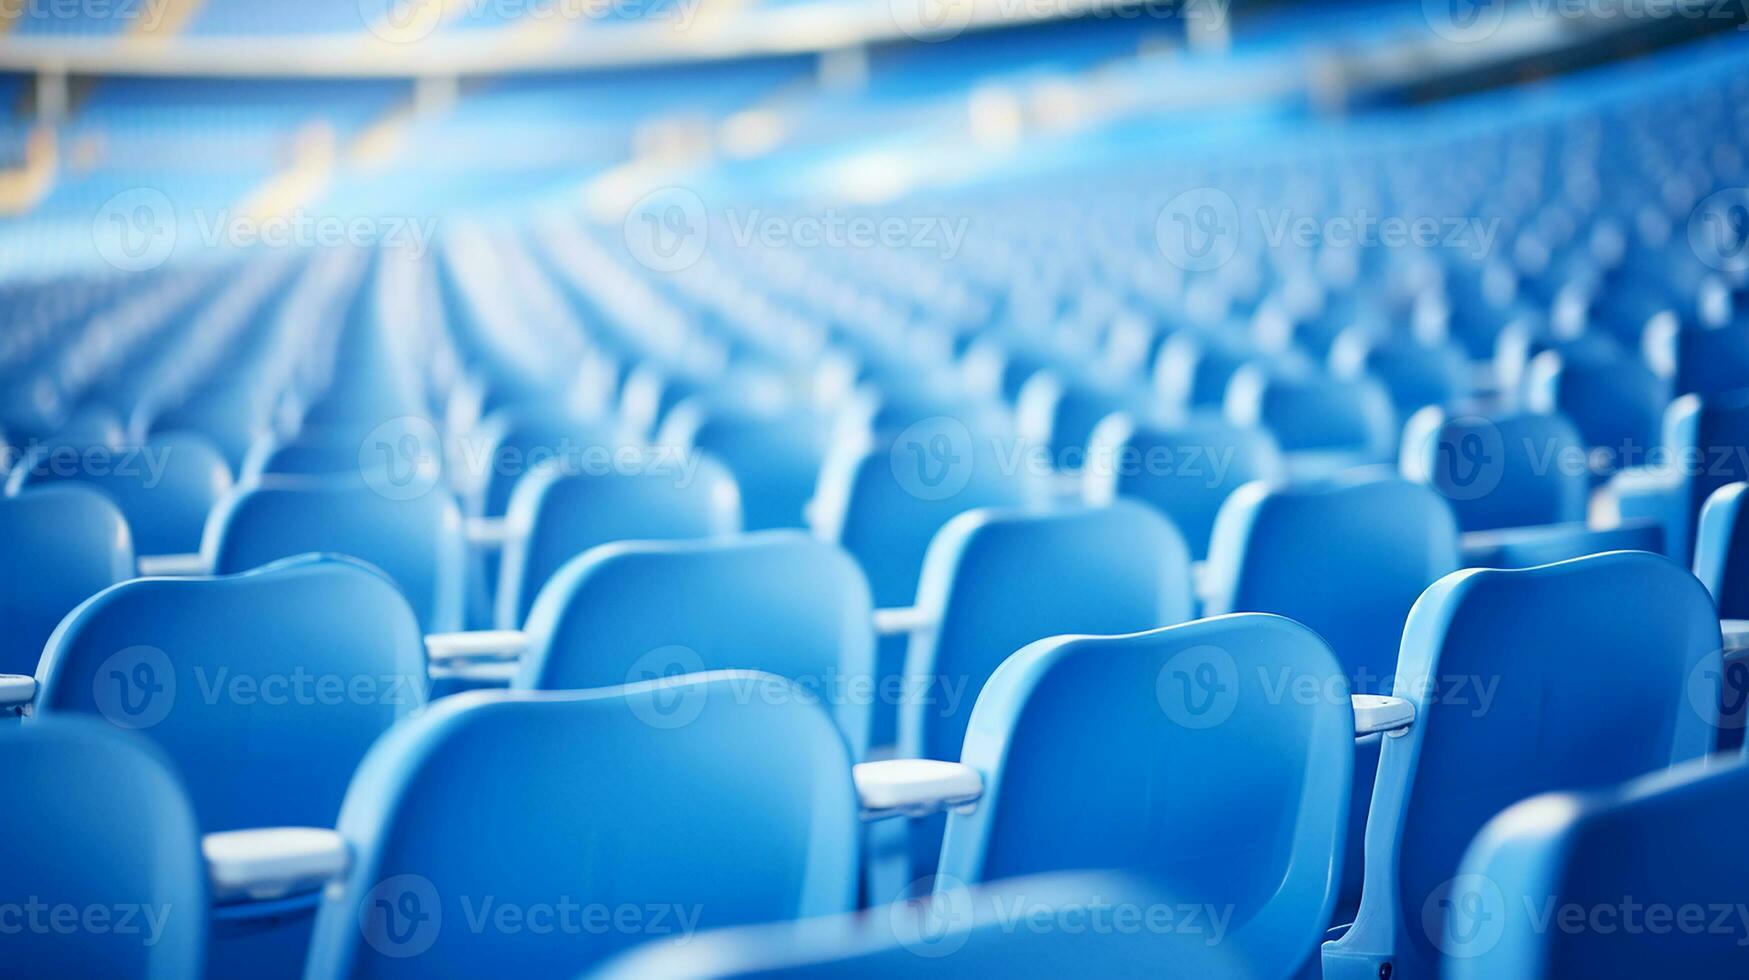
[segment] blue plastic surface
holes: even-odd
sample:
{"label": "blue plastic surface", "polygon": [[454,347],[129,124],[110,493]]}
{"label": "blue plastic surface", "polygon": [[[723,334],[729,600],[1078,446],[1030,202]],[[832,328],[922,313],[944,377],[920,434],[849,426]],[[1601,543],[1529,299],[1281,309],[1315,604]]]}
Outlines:
{"label": "blue plastic surface", "polygon": [[596,547],[562,566],[538,598],[526,627],[530,645],[512,686],[522,689],[555,690],[616,686],[664,676],[714,670],[756,670],[783,677],[812,692],[830,710],[859,761],[868,751],[870,710],[882,695],[873,684],[874,654],[870,593],[860,570],[843,551],[798,532],[778,530],[696,541],[624,542]]}
{"label": "blue plastic surface", "polygon": [[1605,786],[1706,754],[1714,742],[1719,696],[1719,627],[1710,598],[1690,573],[1662,557],[1638,552],[1616,552],[1522,570],[1469,570],[1444,577],[1417,603],[1405,628],[1395,692],[1416,704],[1416,723],[1407,736],[1385,740],[1367,828],[1366,881],[1360,913],[1351,930],[1324,949],[1324,975],[1331,980],[1374,978],[1387,962],[1397,975],[1424,976],[1434,972],[1444,927],[1439,914],[1464,849],[1486,821],[1510,804],[1545,791]]}
{"label": "blue plastic surface", "polygon": [[4,757],[8,805],[0,810],[0,868],[4,869],[0,900],[7,904],[3,972],[20,977],[128,977],[143,980],[177,980],[202,975],[207,929],[207,878],[194,815],[168,764],[148,742],[92,721],[58,718],[51,722],[0,728],[0,757]]}
{"label": "blue plastic surface", "polygon": [[698,930],[846,912],[854,906],[858,867],[857,803],[846,745],[825,712],[782,679],[749,672],[722,672],[587,692],[469,692],[446,699],[381,741],[359,768],[338,823],[355,857],[345,884],[328,892],[319,911],[309,976],[345,978],[451,975],[573,975],[641,941],[683,942]]}
{"label": "blue plastic surface", "polygon": [[117,507],[101,493],[81,485],[33,488],[16,497],[0,498],[0,545],[8,559],[0,564],[0,621],[7,623],[0,635],[0,673],[35,674],[45,644],[61,619],[92,594],[133,575],[135,556],[129,527]]}

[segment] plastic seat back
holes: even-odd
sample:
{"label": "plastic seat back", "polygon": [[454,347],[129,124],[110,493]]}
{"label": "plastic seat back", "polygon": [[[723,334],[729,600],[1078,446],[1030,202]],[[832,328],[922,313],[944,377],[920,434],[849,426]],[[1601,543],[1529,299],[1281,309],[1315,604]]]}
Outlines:
{"label": "plastic seat back", "polygon": [[695,930],[848,912],[854,906],[858,866],[857,803],[846,745],[826,713],[781,678],[728,671],[579,693],[471,692],[445,699],[379,742],[357,773],[338,824],[355,857],[344,886],[330,889],[318,913],[309,975],[331,977],[422,977],[437,972],[572,976],[643,940],[683,941]]}
{"label": "plastic seat back", "polygon": [[1211,619],[1124,636],[1051,638],[1029,645],[1002,664],[978,698],[961,759],[984,775],[986,796],[973,812],[950,814],[939,872],[950,879],[972,882],[1077,868],[1134,870],[1145,874],[1183,901],[1228,910],[1231,931],[1277,975],[1288,975],[1313,954],[1334,906],[1348,815],[1348,794],[1326,790],[1347,785],[1353,766],[1353,713],[1332,652],[1311,630],[1279,617],[1252,614]]}
{"label": "plastic seat back", "polygon": [[[1019,446],[1010,429],[966,424],[953,416],[932,416],[914,422],[896,434],[836,441],[822,467],[819,484],[810,507],[810,524],[817,536],[845,548],[864,570],[877,608],[907,607],[914,602],[926,550],[937,531],[955,515],[977,507],[1019,505],[1031,499],[1037,483],[1023,467],[1018,470],[1004,462],[1004,453]],[[887,636],[878,641],[877,660],[881,684],[902,673],[906,644],[904,636]],[[893,712],[876,711],[873,745],[890,744],[896,732]]]}
{"label": "plastic seat back", "polygon": [[519,483],[506,514],[511,536],[503,551],[495,620],[500,629],[523,626],[540,590],[565,563],[596,546],[623,540],[671,540],[729,535],[740,531],[740,499],[733,477],[712,460],[694,456],[687,464],[658,464],[629,471],[567,473],[549,469],[531,474]]}
{"label": "plastic seat back", "polygon": [[1431,486],[1448,502],[1462,532],[1585,521],[1591,482],[1588,455],[1577,431],[1560,415],[1519,414],[1493,419],[1476,416],[1445,417],[1432,410],[1416,418],[1405,431],[1403,469],[1406,478]]}
{"label": "plastic seat back", "polygon": [[1676,463],[1691,466],[1687,499],[1688,516],[1694,521],[1710,497],[1719,489],[1727,484],[1749,480],[1749,389],[1707,399],[1684,398],[1673,404],[1666,422],[1668,447],[1689,456],[1688,464]]}
{"label": "plastic seat back", "polygon": [[530,649],[512,686],[523,689],[556,690],[616,686],[668,675],[718,670],[756,670],[789,679],[827,703],[858,760],[868,748],[874,650],[871,595],[861,571],[845,552],[799,532],[768,531],[719,539],[661,542],[625,542],[599,546],[565,564],[543,590],[528,618]]}
{"label": "plastic seat back", "polygon": [[135,558],[130,529],[118,508],[103,494],[88,487],[71,484],[30,489],[15,497],[0,498],[0,545],[7,559],[0,563],[0,620],[8,624],[0,634],[0,673],[34,674],[48,639],[61,619],[90,596],[133,575]]}
{"label": "plastic seat back", "polygon": [[656,441],[700,451],[721,462],[730,470],[740,488],[746,530],[807,527],[805,508],[814,491],[830,442],[829,427],[810,412],[777,408],[768,411],[704,405],[702,399],[691,399],[674,408]]}
{"label": "plastic seat back", "polygon": [[[1446,976],[1461,980],[1514,976],[1647,976],[1674,973],[1700,977],[1740,976],[1749,970],[1749,944],[1744,943],[1743,882],[1749,879],[1749,850],[1739,832],[1739,817],[1749,800],[1749,770],[1739,760],[1721,768],[1696,761],[1604,792],[1542,795],[1516,804],[1489,821],[1467,851],[1440,938]],[[1544,915],[1564,916],[1553,929]]]}
{"label": "plastic seat back", "polygon": [[575,419],[561,414],[520,406],[500,409],[487,416],[472,435],[463,438],[454,459],[468,477],[469,489],[463,493],[472,501],[472,512],[491,517],[505,515],[517,482],[527,474],[548,465],[577,469],[592,461],[611,461],[614,449],[628,442],[608,425]]}
{"label": "plastic seat back", "polygon": [[1256,364],[1237,371],[1229,384],[1223,404],[1226,417],[1237,426],[1267,428],[1284,452],[1346,452],[1368,461],[1386,461],[1395,453],[1396,419],[1388,396],[1378,384],[1369,380],[1341,380],[1304,371],[1273,372]]}
{"label": "plastic seat back", "polygon": [[205,522],[214,506],[233,486],[230,470],[219,450],[200,434],[179,431],[152,437],[143,445],[112,451],[103,459],[103,465],[64,471],[51,467],[19,472],[26,487],[73,480],[101,491],[115,503],[128,522],[138,554],[191,554],[199,550]]}
{"label": "plastic seat back", "polygon": [[1749,524],[1743,506],[1749,494],[1749,483],[1734,483],[1722,487],[1711,496],[1701,512],[1693,572],[1711,592],[1722,619],[1749,619]]}
{"label": "plastic seat back", "polygon": [[1205,560],[1215,518],[1222,504],[1235,489],[1254,480],[1273,481],[1281,478],[1281,457],[1272,438],[1264,430],[1239,428],[1213,416],[1195,416],[1176,426],[1137,425],[1126,414],[1110,416],[1096,428],[1085,474],[1084,497],[1090,503],[1105,503],[1118,496],[1146,503],[1170,519],[1184,539],[1193,561]]}
{"label": "plastic seat back", "polygon": [[426,633],[460,630],[464,623],[466,552],[460,508],[450,493],[436,486],[406,500],[355,474],[351,476],[269,478],[254,486],[242,485],[216,507],[205,530],[202,550],[208,569],[219,576],[245,571],[283,558],[313,552],[344,554],[377,566],[401,589]]}
{"label": "plastic seat back", "polygon": [[1633,463],[1632,453],[1645,451],[1656,444],[1666,403],[1669,399],[1668,385],[1637,360],[1622,354],[1563,354],[1552,349],[1535,356],[1527,369],[1524,395],[1526,408],[1537,413],[1562,413],[1572,422],[1588,446],[1599,451],[1605,473]]}
{"label": "plastic seat back", "polygon": [[[1010,655],[1033,641],[1064,634],[1121,634],[1182,622],[1194,614],[1188,552],[1181,538],[1165,519],[1138,502],[1118,501],[1102,507],[1070,506],[1043,512],[994,508],[974,510],[951,520],[931,543],[918,586],[917,607],[933,625],[912,635],[906,655],[898,724],[898,747],[903,758],[959,759],[974,705],[985,682]],[[911,822],[910,866],[913,877],[926,873],[936,864],[942,820],[938,817]]]}
{"label": "plastic seat back", "polygon": [[1164,518],[1136,502],[1119,501],[1100,507],[1073,505],[1047,511],[987,508],[960,515],[943,527],[929,547],[917,594],[917,606],[932,625],[912,636],[906,659],[907,696],[900,715],[900,749],[903,756],[950,760],[958,758],[972,707],[985,680],[1014,652],[1036,640],[1068,633],[1112,634],[1133,632],[1187,620],[1193,612],[1188,552],[1180,536]]}
{"label": "plastic seat back", "polygon": [[6,902],[12,905],[6,935],[4,971],[10,975],[37,977],[101,976],[169,980],[202,975],[207,929],[207,879],[194,815],[169,766],[149,743],[86,720],[58,719],[50,722],[0,729],[0,756],[6,760],[8,803],[0,812],[0,866],[4,866]]}
{"label": "plastic seat back", "polygon": [[123,729],[139,731],[161,746],[174,764],[206,832],[279,825],[331,826],[348,780],[370,744],[396,720],[421,710],[425,702],[425,654],[419,629],[405,601],[383,575],[357,562],[337,557],[306,556],[240,574],[213,578],[137,579],[112,587],[82,605],[66,619],[48,644],[38,674],[37,716],[96,715]]}
{"label": "plastic seat back", "polygon": [[1325,948],[1325,977],[1375,977],[1386,961],[1403,975],[1429,975],[1440,953],[1422,918],[1443,899],[1465,848],[1483,824],[1508,805],[1544,791],[1603,787],[1703,755],[1712,747],[1718,715],[1721,635],[1707,591],[1686,570],[1662,557],[1639,552],[1614,552],[1522,570],[1468,570],[1442,578],[1416,605],[1405,628],[1395,693],[1416,704],[1416,722],[1408,735],[1385,740],[1367,828],[1366,882],[1359,916],[1352,931]]}
{"label": "plastic seat back", "polygon": [[1217,517],[1210,548],[1205,613],[1272,612],[1304,623],[1330,642],[1355,693],[1386,693],[1395,667],[1402,627],[1411,607],[1427,586],[1458,567],[1457,530],[1449,509],[1434,491],[1399,479],[1382,470],[1358,470],[1331,480],[1274,487],[1254,483],[1236,490]]}

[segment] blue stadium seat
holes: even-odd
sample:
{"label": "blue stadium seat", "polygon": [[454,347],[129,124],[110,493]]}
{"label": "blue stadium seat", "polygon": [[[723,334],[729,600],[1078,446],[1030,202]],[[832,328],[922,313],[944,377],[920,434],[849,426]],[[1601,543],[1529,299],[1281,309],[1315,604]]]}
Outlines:
{"label": "blue stadium seat", "polygon": [[1347,785],[1353,769],[1354,713],[1330,649],[1310,630],[1277,617],[1244,614],[1116,637],[1060,637],[1033,643],[1002,663],[977,700],[961,759],[984,775],[985,797],[970,814],[949,815],[938,881],[984,882],[1031,873],[1084,868],[1133,870],[1148,875],[1183,901],[1231,911],[1230,937],[1265,975],[1290,976],[1311,957],[1335,906],[1347,823]]}
{"label": "blue stadium seat", "polygon": [[[920,577],[915,607],[922,621],[911,631],[898,714],[898,755],[903,758],[958,759],[981,687],[1012,653],[1034,641],[1061,634],[1119,634],[1182,622],[1194,614],[1189,556],[1181,537],[1164,518],[1135,501],[1118,501],[1102,507],[1068,506],[1045,512],[994,508],[973,510],[949,520],[931,542]],[[942,820],[932,817],[909,824],[908,864],[881,852],[874,860],[881,876],[871,884],[875,898],[886,899],[936,866]]]}
{"label": "blue stadium seat", "polygon": [[118,508],[103,494],[83,486],[72,484],[31,489],[15,497],[0,498],[0,539],[7,557],[0,565],[0,615],[8,625],[0,639],[0,673],[35,674],[45,644],[62,618],[90,596],[133,575],[135,557],[130,529]]}
{"label": "blue stadium seat", "polygon": [[622,540],[664,540],[715,537],[739,532],[741,524],[740,498],[734,479],[716,462],[702,457],[658,459],[639,449],[630,468],[619,462],[581,472],[537,471],[524,478],[513,493],[507,515],[508,535],[503,554],[495,617],[498,628],[516,629],[525,622],[541,589],[566,562],[596,546]]}
{"label": "blue stadium seat", "polygon": [[1324,947],[1324,975],[1331,980],[1377,977],[1388,964],[1394,974],[1433,976],[1445,936],[1438,918],[1465,847],[1487,821],[1510,804],[1544,791],[1603,787],[1707,754],[1713,745],[1719,700],[1720,628],[1709,596],[1686,570],[1657,555],[1621,551],[1524,570],[1469,570],[1440,579],[1416,605],[1405,627],[1395,693],[1415,703],[1416,723],[1403,738],[1386,738],[1366,829],[1366,880],[1359,915],[1350,931]]}
{"label": "blue stadium seat", "polygon": [[113,452],[90,466],[80,466],[68,471],[17,469],[12,478],[24,488],[65,481],[77,481],[102,491],[122,511],[134,536],[135,550],[142,555],[175,555],[198,553],[205,524],[212,508],[232,488],[232,475],[222,455],[205,437],[193,432],[173,432],[152,437],[141,445]]}
{"label": "blue stadium seat", "polygon": [[[847,550],[864,569],[877,608],[899,608],[913,605],[926,551],[937,531],[953,516],[976,507],[1020,505],[1038,499],[1040,482],[1028,468],[1007,463],[1020,446],[1013,432],[981,411],[950,415],[932,414],[934,406],[914,409],[926,413],[891,434],[862,438],[837,438],[821,470],[817,490],[808,510],[814,534]],[[902,675],[907,641],[903,635],[882,636],[877,647],[878,684],[892,684]],[[896,735],[896,712],[877,711],[873,724],[873,745],[890,745]]]}
{"label": "blue stadium seat", "polygon": [[[1357,694],[1390,694],[1403,624],[1425,587],[1459,567],[1458,538],[1451,512],[1433,490],[1399,480],[1383,469],[1362,469],[1325,481],[1273,487],[1257,483],[1236,490],[1216,518],[1205,577],[1204,615],[1269,611],[1314,628],[1336,653],[1347,687]],[[1348,913],[1358,903],[1363,852],[1360,847],[1381,737],[1374,735],[1357,743],[1349,842],[1340,909]]]}
{"label": "blue stadium seat", "polygon": [[664,676],[716,670],[757,670],[788,679],[828,705],[858,761],[868,753],[871,707],[880,696],[873,683],[874,645],[871,596],[861,570],[841,550],[797,532],[777,530],[707,540],[624,542],[598,546],[562,566],[544,587],[527,620],[528,648],[511,686],[519,689],[554,690],[611,687]]}
{"label": "blue stadium seat", "polygon": [[194,977],[202,974],[207,933],[207,881],[194,814],[167,762],[151,745],[94,722],[60,719],[0,730],[0,753],[7,761],[8,805],[0,815],[0,862],[6,867],[6,970],[24,976]]}
{"label": "blue stadium seat", "polygon": [[1743,505],[1749,484],[1740,482],[1721,487],[1705,502],[1700,515],[1694,564],[1694,573],[1712,594],[1722,619],[1749,619],[1749,522],[1744,519]]}
{"label": "blue stadium seat", "polygon": [[[287,557],[314,552],[340,553],[369,563],[383,570],[407,598],[426,633],[460,630],[464,625],[466,553],[460,508],[448,492],[434,486],[405,499],[385,484],[373,484],[355,474],[343,476],[265,478],[257,483],[240,485],[214,509],[204,533],[201,556],[212,574],[225,575],[244,571]],[[420,491],[413,483],[408,492]]]}
{"label": "blue stadium seat", "polygon": [[452,453],[452,466],[459,466],[467,479],[467,489],[458,489],[471,514],[497,518],[506,514],[517,482],[528,474],[547,466],[579,468],[591,456],[610,461],[614,450],[632,441],[614,431],[610,425],[578,419],[550,410],[521,405],[497,409],[486,416],[471,433],[460,438],[461,446]]}
{"label": "blue stadium seat", "polygon": [[1122,413],[1105,419],[1094,431],[1084,478],[1084,499],[1097,505],[1121,496],[1148,504],[1168,518],[1183,537],[1194,561],[1205,560],[1216,514],[1231,492],[1251,481],[1273,482],[1281,478],[1280,454],[1266,430],[1237,428],[1215,416],[1194,415],[1177,425],[1141,424]]}
{"label": "blue stadium seat", "polygon": [[1642,976],[1671,970],[1699,977],[1740,976],[1749,965],[1741,898],[1749,861],[1734,820],[1749,797],[1749,769],[1735,761],[1722,765],[1692,762],[1612,788],[1583,793],[1549,793],[1512,805],[1487,823],[1467,850],[1451,893],[1449,922],[1442,934],[1444,953],[1442,975],[1462,980],[1510,976]]}
{"label": "blue stadium seat", "polygon": [[1237,372],[1230,381],[1223,405],[1226,418],[1237,426],[1267,429],[1276,439],[1290,474],[1316,478],[1353,466],[1390,461],[1396,454],[1397,425],[1388,394],[1375,382],[1365,379],[1342,381],[1300,370],[1275,370],[1253,364]]}
{"label": "blue stadium seat", "polygon": [[72,713],[100,716],[120,728],[144,732],[165,749],[179,771],[205,831],[281,825],[330,826],[351,770],[373,739],[396,720],[421,710],[425,700],[425,652],[408,604],[379,572],[349,559],[311,556],[282,561],[246,573],[210,578],[139,578],[107,589],[80,606],[58,628],[43,655],[34,713],[42,718]]}
{"label": "blue stadium seat", "polygon": [[643,940],[682,944],[696,930],[848,912],[854,905],[857,881],[857,803],[847,748],[827,713],[785,680],[750,672],[720,672],[585,692],[470,692],[440,701],[376,745],[353,781],[338,825],[355,857],[344,883],[328,889],[320,911],[311,950],[310,975],[329,977],[426,977],[434,970],[571,976]]}
{"label": "blue stadium seat", "polygon": [[1690,562],[1701,509],[1714,492],[1727,484],[1749,480],[1749,391],[1707,399],[1688,394],[1672,402],[1665,416],[1662,441],[1645,465],[1619,473],[1609,487],[1623,520],[1648,519],[1662,526],[1669,556],[1680,562]]}
{"label": "blue stadium seat", "polygon": [[1563,414],[1576,428],[1588,447],[1594,451],[1594,471],[1604,475],[1634,464],[1635,458],[1658,443],[1660,420],[1670,396],[1668,386],[1638,360],[1614,351],[1604,353],[1548,350],[1532,359],[1526,371],[1523,396],[1525,407],[1532,412]]}
{"label": "blue stadium seat", "polygon": [[782,405],[749,405],[719,404],[708,398],[692,398],[674,407],[656,438],[657,444],[681,446],[720,461],[732,473],[741,492],[745,530],[807,527],[805,510],[830,444],[829,426],[811,411]]}

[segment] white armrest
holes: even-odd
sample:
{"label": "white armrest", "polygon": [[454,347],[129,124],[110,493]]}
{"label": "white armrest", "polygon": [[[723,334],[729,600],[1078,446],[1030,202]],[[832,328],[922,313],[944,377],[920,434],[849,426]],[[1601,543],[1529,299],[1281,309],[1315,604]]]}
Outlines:
{"label": "white armrest", "polygon": [[527,650],[527,635],[520,630],[482,630],[461,632],[429,634],[424,638],[429,660],[434,664],[448,664],[454,661],[478,659],[495,660],[515,660]]}
{"label": "white armrest", "polygon": [[892,759],[858,764],[853,767],[853,778],[860,798],[863,820],[877,820],[898,816],[924,816],[950,809],[969,813],[982,794],[981,775],[971,767],[960,763],[918,759]]}
{"label": "white armrest", "polygon": [[1749,620],[1721,620],[1721,629],[1724,641],[1723,648],[1726,655],[1742,652],[1749,651]]}
{"label": "white armrest", "polygon": [[465,537],[469,543],[485,549],[501,548],[509,540],[510,532],[508,521],[500,517],[470,517],[465,520]]}
{"label": "white armrest", "polygon": [[1381,732],[1393,737],[1400,737],[1409,731],[1415,721],[1415,709],[1413,704],[1405,699],[1392,696],[1370,695],[1352,695],[1352,701],[1356,735],[1361,736]]}
{"label": "white armrest", "polygon": [[0,708],[15,708],[27,706],[34,698],[36,690],[36,682],[32,675],[0,674]]}
{"label": "white armrest", "polygon": [[215,902],[274,899],[298,892],[312,890],[345,873],[351,860],[345,840],[334,830],[292,827],[245,830],[205,834],[201,843]]}
{"label": "white armrest", "polygon": [[900,635],[913,633],[928,629],[934,625],[933,617],[918,607],[874,609],[872,620],[875,633],[879,636]]}
{"label": "white armrest", "polygon": [[209,571],[205,558],[199,553],[177,554],[140,555],[136,559],[136,567],[139,575],[144,576],[190,577],[208,575]]}

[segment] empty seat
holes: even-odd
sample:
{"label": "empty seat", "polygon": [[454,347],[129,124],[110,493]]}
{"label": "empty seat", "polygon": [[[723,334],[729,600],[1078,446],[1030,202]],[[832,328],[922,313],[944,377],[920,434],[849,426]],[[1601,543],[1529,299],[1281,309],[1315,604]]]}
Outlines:
{"label": "empty seat", "polygon": [[[1018,445],[1011,431],[981,413],[969,416],[951,415],[924,416],[895,434],[837,438],[823,465],[818,488],[810,507],[810,525],[817,535],[842,547],[855,558],[867,577],[877,608],[909,607],[915,600],[925,552],[937,531],[953,516],[976,507],[1018,505],[1037,498],[1040,482],[1025,466],[1017,468],[1004,462]],[[877,649],[878,684],[896,683],[902,673],[907,639],[899,634],[881,637]],[[896,733],[896,714],[878,710],[873,721],[873,745],[890,745]]]}
{"label": "empty seat", "polygon": [[[901,758],[958,759],[975,702],[986,680],[1012,653],[1031,642],[1055,635],[1128,633],[1184,621],[1193,614],[1189,556],[1181,538],[1165,519],[1141,504],[1121,500],[1102,507],[1069,506],[1046,512],[991,508],[967,512],[948,522],[929,545],[915,601],[922,624],[910,635],[898,719],[898,747]],[[874,885],[874,897],[885,900],[935,866],[942,821],[935,817],[910,824],[909,869],[901,880],[891,868]]]}
{"label": "empty seat", "polygon": [[1688,562],[1692,554],[1700,511],[1712,494],[1727,484],[1749,480],[1749,391],[1706,399],[1688,394],[1672,402],[1664,418],[1662,442],[1643,466],[1619,473],[1608,487],[1623,520],[1648,519],[1663,527],[1668,555],[1680,562]]}
{"label": "empty seat", "polygon": [[631,466],[588,467],[584,472],[538,471],[522,479],[512,497],[506,519],[509,529],[502,559],[495,620],[500,629],[521,627],[542,587],[567,561],[598,545],[625,540],[663,540],[711,537],[739,532],[741,516],[739,494],[733,478],[715,462],[704,458],[657,460],[641,453]]}
{"label": "empty seat", "polygon": [[1533,358],[1525,374],[1524,404],[1531,412],[1560,413],[1572,422],[1594,454],[1594,469],[1603,475],[1633,464],[1658,442],[1661,417],[1669,397],[1668,385],[1637,360],[1623,354],[1548,350]]}
{"label": "empty seat", "polygon": [[0,543],[6,557],[0,564],[0,616],[7,626],[0,634],[0,673],[35,674],[45,644],[61,619],[90,596],[134,574],[134,551],[129,527],[118,508],[104,494],[84,486],[68,484],[31,489],[13,498],[0,498]]}
{"label": "empty seat", "polygon": [[358,770],[337,826],[354,853],[350,873],[325,894],[312,946],[311,977],[423,977],[438,972],[506,972],[515,975],[574,975],[641,941],[683,942],[696,930],[847,912],[854,906],[857,878],[857,801],[847,749],[827,713],[782,679],[755,673],[714,673],[581,693],[471,692],[443,700],[381,741]]}
{"label": "empty seat", "polygon": [[1404,737],[1385,739],[1366,834],[1366,877],[1360,913],[1350,931],[1324,948],[1324,976],[1375,980],[1385,967],[1400,976],[1434,976],[1442,934],[1425,926],[1430,909],[1442,909],[1465,847],[1486,822],[1508,805],[1546,790],[1599,788],[1706,754],[1713,744],[1719,697],[1719,623],[1707,592],[1686,570],[1657,555],[1616,552],[1522,570],[1467,570],[1442,579],[1417,603],[1404,630],[1395,691],[1416,705],[1416,723]]}
{"label": "empty seat", "polygon": [[460,508],[448,492],[434,486],[418,496],[400,500],[357,476],[265,478],[255,485],[240,485],[214,509],[203,536],[202,557],[212,574],[228,575],[302,553],[323,552],[347,555],[377,566],[401,589],[426,632],[449,632],[464,626],[466,552]]}
{"label": "empty seat", "polygon": [[14,480],[25,487],[63,481],[76,481],[100,490],[116,504],[127,520],[134,537],[135,550],[142,555],[192,554],[199,550],[205,522],[214,505],[232,488],[232,477],[224,458],[208,440],[196,433],[176,432],[152,437],[142,445],[112,451],[93,466],[80,466],[64,472],[52,466],[15,471]]}
{"label": "empty seat", "polygon": [[614,432],[608,424],[583,420],[550,410],[521,405],[498,409],[486,416],[472,432],[459,438],[452,452],[452,468],[459,468],[464,479],[457,480],[459,494],[467,501],[470,513],[493,518],[505,515],[516,484],[522,477],[547,465],[576,471],[588,460],[607,466],[617,448],[628,443],[629,439]]}
{"label": "empty seat", "polygon": [[1270,432],[1285,455],[1289,472],[1306,476],[1321,476],[1343,468],[1391,460],[1396,452],[1397,424],[1389,397],[1377,383],[1364,379],[1343,381],[1302,370],[1274,370],[1252,364],[1234,374],[1222,406],[1227,419],[1240,427],[1263,428]]}
{"label": "empty seat", "polygon": [[1749,619],[1749,525],[1743,507],[1749,483],[1734,483],[1719,488],[1708,500],[1701,511],[1694,564],[1694,573],[1712,594],[1722,619]]}
{"label": "empty seat", "polygon": [[693,398],[674,407],[657,438],[659,444],[681,446],[720,461],[731,471],[741,492],[746,530],[807,527],[805,507],[813,492],[830,443],[829,426],[810,411],[781,405],[761,406],[712,403],[709,399]]}
{"label": "empty seat", "polygon": [[[162,748],[189,795],[201,833],[278,826],[333,827],[349,779],[372,743],[398,720],[421,712],[426,702],[426,656],[417,623],[405,600],[382,574],[349,559],[312,557],[289,560],[242,574],[213,578],[134,579],[103,592],[65,620],[44,653],[34,711],[39,719],[92,715],[140,734]],[[314,894],[274,902],[241,904],[218,913],[213,926],[213,969],[220,974],[274,967],[294,975],[308,941]]]}
{"label": "empty seat", "polygon": [[1722,766],[1693,762],[1613,788],[1584,793],[1550,793],[1517,803],[1488,822],[1468,849],[1455,882],[1441,938],[1444,975],[1459,980],[1515,976],[1643,976],[1672,972],[1698,977],[1733,977],[1749,970],[1749,943],[1744,942],[1743,883],[1749,876],[1749,850],[1738,831],[1738,818],[1749,799],[1749,769],[1735,760]]}
{"label": "empty seat", "polygon": [[1123,636],[1042,639],[1008,658],[986,684],[974,710],[960,760],[982,773],[986,791],[974,810],[949,814],[937,880],[973,883],[1041,872],[1083,868],[1131,870],[1147,875],[1181,900],[1230,913],[1229,939],[1257,964],[1258,975],[1290,976],[1312,956],[1335,905],[1347,822],[1347,785],[1353,770],[1354,714],[1334,656],[1313,632],[1279,617],[1242,614]]}
{"label": "empty seat", "polygon": [[6,761],[8,804],[0,813],[0,862],[6,869],[5,971],[21,976],[199,977],[202,973],[207,932],[207,881],[194,814],[165,758],[149,744],[93,721],[59,719],[49,722],[0,729],[0,754]]}
{"label": "empty seat", "polygon": [[1121,496],[1150,505],[1168,518],[1183,537],[1193,560],[1205,560],[1216,515],[1228,496],[1241,485],[1258,480],[1269,482],[1282,478],[1279,453],[1272,438],[1263,430],[1236,427],[1215,416],[1195,415],[1176,425],[1141,424],[1122,413],[1107,418],[1095,430],[1084,475],[1084,499],[1097,505]]}
{"label": "empty seat", "polygon": [[[1390,694],[1402,629],[1409,611],[1426,587],[1458,567],[1458,538],[1451,512],[1431,489],[1399,480],[1383,469],[1366,469],[1323,481],[1274,487],[1254,483],[1235,491],[1216,518],[1205,579],[1204,613],[1267,612],[1289,617],[1314,629],[1335,651],[1347,686],[1356,694]],[[1359,899],[1362,835],[1380,735],[1359,742],[1342,910],[1351,911]]]}
{"label": "empty seat", "polygon": [[553,690],[610,687],[668,675],[727,669],[757,670],[791,680],[829,707],[858,761],[868,752],[870,710],[879,696],[874,684],[872,605],[866,580],[852,559],[840,549],[793,531],[770,531],[705,540],[624,542],[598,546],[565,564],[544,587],[528,618],[529,647],[512,685],[522,689]]}

